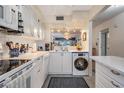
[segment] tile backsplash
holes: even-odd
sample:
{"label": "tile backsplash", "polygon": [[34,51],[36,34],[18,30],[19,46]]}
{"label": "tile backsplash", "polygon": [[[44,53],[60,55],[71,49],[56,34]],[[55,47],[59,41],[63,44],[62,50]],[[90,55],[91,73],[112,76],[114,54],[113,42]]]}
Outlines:
{"label": "tile backsplash", "polygon": [[15,42],[13,43],[25,44],[29,44],[29,48],[30,47],[34,48],[32,49],[35,50],[37,49],[33,49],[37,47],[34,46],[36,42],[35,41],[35,40],[30,39],[19,36],[15,35],[8,35],[4,33],[0,32],[0,44],[2,45],[4,53],[8,53],[8,47],[6,46],[6,42],[11,41]]}

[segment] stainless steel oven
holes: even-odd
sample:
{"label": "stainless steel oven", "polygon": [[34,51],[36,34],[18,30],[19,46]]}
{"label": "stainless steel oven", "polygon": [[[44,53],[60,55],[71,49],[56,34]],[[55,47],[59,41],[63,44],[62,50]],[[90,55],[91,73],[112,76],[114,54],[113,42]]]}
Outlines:
{"label": "stainless steel oven", "polygon": [[32,78],[33,77],[32,74],[33,76],[32,71],[33,69],[35,64],[32,63],[22,69],[18,71],[10,76],[5,78],[4,80],[0,81],[0,88],[32,88],[33,85]]}

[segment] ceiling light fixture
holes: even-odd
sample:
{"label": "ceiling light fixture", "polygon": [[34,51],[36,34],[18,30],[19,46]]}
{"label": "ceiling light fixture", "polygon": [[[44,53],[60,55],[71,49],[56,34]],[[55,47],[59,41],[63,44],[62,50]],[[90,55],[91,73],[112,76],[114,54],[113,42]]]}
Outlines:
{"label": "ceiling light fixture", "polygon": [[66,32],[64,34],[64,38],[68,40],[71,36],[70,33]]}
{"label": "ceiling light fixture", "polygon": [[57,30],[57,32],[60,32],[60,30]]}

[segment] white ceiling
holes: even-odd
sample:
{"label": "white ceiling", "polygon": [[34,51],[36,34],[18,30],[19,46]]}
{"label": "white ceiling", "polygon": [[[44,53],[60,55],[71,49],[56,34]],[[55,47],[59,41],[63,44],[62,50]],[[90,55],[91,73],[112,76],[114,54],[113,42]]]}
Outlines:
{"label": "white ceiling", "polygon": [[124,5],[113,5],[109,7],[106,9],[106,10],[99,14],[94,18],[93,27],[95,27],[100,24],[104,22],[105,21],[106,21],[119,14],[123,12],[124,12]]}
{"label": "white ceiling", "polygon": [[[39,6],[38,6],[43,15],[45,19],[45,23],[47,24],[48,28],[53,29],[53,28],[58,29],[81,29],[85,27],[86,27],[88,16],[88,11],[93,7],[89,5],[41,5]],[[64,21],[56,21],[56,16],[64,16]]]}
{"label": "white ceiling", "polygon": [[92,6],[82,5],[41,5],[39,6],[43,14],[47,16],[50,15],[71,15],[73,11],[89,11],[87,10],[91,9]]}

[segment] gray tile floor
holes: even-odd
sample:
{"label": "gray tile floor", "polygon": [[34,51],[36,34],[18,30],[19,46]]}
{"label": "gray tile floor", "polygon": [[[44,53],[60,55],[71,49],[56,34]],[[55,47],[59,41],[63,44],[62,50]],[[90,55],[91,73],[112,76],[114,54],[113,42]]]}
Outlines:
{"label": "gray tile floor", "polygon": [[[51,77],[81,77],[83,76],[78,76],[68,75],[48,75],[48,76],[42,88],[47,88],[49,84]],[[95,88],[95,76],[93,75],[92,77],[86,76],[84,76],[83,77],[88,85],[90,88]]]}

